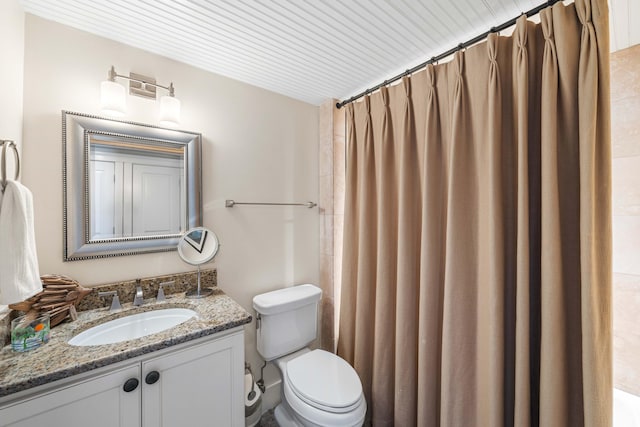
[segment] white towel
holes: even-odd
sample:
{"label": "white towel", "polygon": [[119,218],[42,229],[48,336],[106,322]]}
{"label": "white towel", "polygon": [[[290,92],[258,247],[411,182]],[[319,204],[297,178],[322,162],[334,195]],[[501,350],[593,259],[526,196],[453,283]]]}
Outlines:
{"label": "white towel", "polygon": [[40,280],[35,240],[32,193],[24,186],[17,181],[8,181],[3,195],[0,201],[0,304],[10,304],[20,302],[34,295],[42,290],[42,284]]}

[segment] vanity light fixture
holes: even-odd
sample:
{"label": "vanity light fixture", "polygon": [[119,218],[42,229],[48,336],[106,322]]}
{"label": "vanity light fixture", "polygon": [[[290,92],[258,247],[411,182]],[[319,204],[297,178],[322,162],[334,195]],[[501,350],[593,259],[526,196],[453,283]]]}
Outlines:
{"label": "vanity light fixture", "polygon": [[122,117],[126,112],[126,96],[124,87],[116,82],[116,78],[121,78],[129,80],[129,94],[151,99],[156,99],[156,88],[161,88],[167,90],[169,95],[160,96],[160,114],[159,118],[160,124],[167,126],[175,126],[179,124],[180,116],[181,103],[179,99],[175,97],[173,82],[166,86],[157,84],[154,78],[138,74],[132,73],[128,76],[117,74],[112,65],[108,73],[108,80],[101,82],[101,109],[104,114],[111,116]]}

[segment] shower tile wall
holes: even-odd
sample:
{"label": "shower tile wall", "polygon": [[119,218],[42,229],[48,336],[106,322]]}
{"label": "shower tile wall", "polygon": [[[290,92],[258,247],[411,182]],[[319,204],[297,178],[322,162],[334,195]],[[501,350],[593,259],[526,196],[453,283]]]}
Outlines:
{"label": "shower tile wall", "polygon": [[333,323],[334,311],[334,295],[333,278],[334,270],[333,231],[334,227],[333,178],[333,116],[332,112],[334,101],[329,99],[319,106],[319,201],[320,223],[320,286],[323,291],[320,314],[321,319],[320,338],[320,347],[326,350],[333,351],[334,345]]}
{"label": "shower tile wall", "polygon": [[630,48],[616,52],[611,55],[612,140],[613,146],[613,303],[614,353],[614,387],[640,396],[640,317],[640,66],[640,44]]}
{"label": "shower tile wall", "polygon": [[[334,208],[333,223],[334,227],[333,234],[333,252],[334,256],[333,263],[334,267],[333,278],[333,284],[335,295],[334,330],[334,338],[338,336],[337,326],[340,303],[342,262],[343,233],[344,213],[345,179],[345,151],[346,125],[345,108],[339,109],[333,108],[333,196]],[[333,341],[336,345],[338,341]]]}
{"label": "shower tile wall", "polygon": [[321,333],[320,346],[329,351],[334,351],[336,346],[336,337],[337,317],[339,308],[343,218],[345,181],[345,122],[344,109],[339,110],[335,108],[336,99],[330,99],[320,105],[319,118],[319,185],[320,233],[320,286],[323,290],[323,295],[321,307]]}

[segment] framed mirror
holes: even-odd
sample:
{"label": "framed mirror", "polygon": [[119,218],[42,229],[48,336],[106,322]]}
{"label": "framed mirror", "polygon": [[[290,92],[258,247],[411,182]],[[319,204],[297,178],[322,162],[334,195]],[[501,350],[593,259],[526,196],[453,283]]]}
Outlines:
{"label": "framed mirror", "polygon": [[202,225],[201,170],[201,134],[63,111],[62,116],[63,150],[63,255],[65,261],[79,260],[175,250],[182,235],[188,230]]}

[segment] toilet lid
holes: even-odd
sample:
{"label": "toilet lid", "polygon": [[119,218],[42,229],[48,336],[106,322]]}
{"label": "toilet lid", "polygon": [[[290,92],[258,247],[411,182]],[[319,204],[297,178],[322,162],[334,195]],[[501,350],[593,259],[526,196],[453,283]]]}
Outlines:
{"label": "toilet lid", "polygon": [[346,361],[331,353],[321,350],[314,350],[288,362],[286,368],[288,381],[293,391],[302,399],[309,403],[331,408],[344,408],[356,404],[362,395],[362,388],[360,380],[356,372]]}

